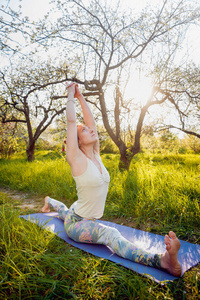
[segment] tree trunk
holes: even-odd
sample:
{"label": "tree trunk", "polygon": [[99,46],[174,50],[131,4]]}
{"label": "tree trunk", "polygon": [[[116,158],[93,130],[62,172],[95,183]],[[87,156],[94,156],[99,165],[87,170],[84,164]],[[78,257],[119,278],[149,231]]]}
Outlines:
{"label": "tree trunk", "polygon": [[133,149],[126,148],[125,151],[120,151],[120,156],[119,167],[120,171],[126,170],[129,171],[129,169],[133,156],[140,152],[140,148],[131,148]]}
{"label": "tree trunk", "polygon": [[118,167],[119,165],[119,170],[122,171],[126,170],[128,171],[130,166],[131,160],[132,159],[129,154],[128,149],[125,144],[124,144],[122,140],[120,140],[120,145],[118,145],[118,146],[120,153],[120,159],[119,163]]}
{"label": "tree trunk", "polygon": [[27,152],[27,157],[28,161],[34,161],[35,157],[34,155],[35,151],[35,141],[32,141],[31,145],[30,143],[28,147],[27,146],[26,154]]}
{"label": "tree trunk", "polygon": [[119,164],[119,170],[122,171],[127,170],[128,172],[130,165],[131,161],[132,160],[127,158],[127,154],[124,155],[124,153],[121,153]]}

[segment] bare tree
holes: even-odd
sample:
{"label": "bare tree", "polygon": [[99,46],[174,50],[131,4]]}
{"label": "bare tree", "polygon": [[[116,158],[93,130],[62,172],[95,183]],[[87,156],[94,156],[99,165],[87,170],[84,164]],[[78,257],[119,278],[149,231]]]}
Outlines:
{"label": "bare tree", "polygon": [[34,61],[29,61],[27,58],[22,61],[20,65],[10,66],[6,68],[0,73],[1,77],[0,112],[1,123],[26,123],[28,135],[27,148],[27,157],[29,161],[34,160],[35,143],[40,136],[53,121],[56,117],[64,112],[65,108],[62,101],[51,97],[56,95],[56,91],[64,90],[59,84],[63,83],[66,79],[66,75],[63,71],[53,67],[44,62],[34,65]]}
{"label": "bare tree", "polygon": [[[20,51],[22,47],[24,47],[27,38],[31,39],[32,35],[31,30],[35,29],[35,25],[33,23],[29,21],[28,17],[22,17],[21,10],[21,5],[19,5],[17,9],[12,9],[10,6],[10,2],[9,0],[5,0],[3,5],[3,3],[2,2],[0,9],[0,50],[1,54],[9,55]],[[21,44],[24,43],[24,45]]]}
{"label": "bare tree", "polygon": [[199,88],[200,80],[200,74],[199,67],[194,64],[195,63],[191,63],[183,67],[166,67],[164,70],[159,67],[155,69],[154,73],[155,79],[156,88],[157,92],[160,97],[167,97],[170,103],[175,109],[177,117],[176,120],[176,125],[173,119],[169,125],[169,123],[161,124],[157,123],[157,127],[160,130],[164,130],[167,128],[174,128],[179,130],[189,135],[192,135],[200,138],[200,86]]}
{"label": "bare tree", "polygon": [[[133,156],[140,151],[140,136],[145,116],[148,110],[152,105],[159,104],[171,99],[169,94],[164,93],[156,87],[147,103],[142,107],[138,121],[134,141],[132,145],[127,145],[123,138],[121,116],[123,99],[120,92],[120,85],[116,84],[120,77],[122,67],[124,72],[128,66],[134,68],[134,65],[151,46],[158,51],[164,47],[176,50],[179,40],[189,24],[197,19],[199,14],[197,9],[187,5],[186,1],[163,1],[161,6],[153,9],[147,8],[139,14],[123,14],[119,5],[114,7],[112,2],[112,8],[107,6],[106,2],[98,0],[91,1],[88,5],[79,0],[71,0],[66,3],[57,2],[59,11],[64,14],[53,24],[45,28],[40,36],[44,42],[49,40],[50,35],[53,42],[60,41],[70,49],[69,54],[72,60],[72,64],[68,63],[70,69],[73,65],[74,73],[71,79],[76,81],[84,86],[87,92],[87,96],[92,96],[97,95],[102,115],[103,123],[109,135],[119,149],[121,155],[120,162],[120,167],[129,169],[130,163]],[[116,85],[114,100],[114,107],[112,116],[106,100],[106,87]],[[158,99],[158,93],[163,96]]]}
{"label": "bare tree", "polygon": [[[23,122],[27,124],[29,140],[27,150],[28,160],[32,160],[34,156],[35,142],[41,134],[64,109],[62,99],[67,96],[60,95],[58,85],[66,80],[73,80],[84,86],[85,90],[84,94],[88,101],[94,104],[101,112],[103,123],[109,135],[119,149],[121,155],[120,162],[120,167],[128,170],[133,156],[140,151],[140,138],[145,116],[151,106],[161,104],[167,101],[174,104],[175,109],[181,110],[174,95],[170,89],[164,90],[162,84],[155,86],[151,96],[145,105],[141,107],[134,137],[130,129],[133,143],[127,143],[122,129],[124,121],[124,114],[131,111],[132,103],[126,102],[121,92],[125,76],[129,74],[130,68],[135,68],[137,62],[150,48],[157,51],[166,48],[175,51],[188,25],[196,20],[199,15],[198,10],[187,5],[186,1],[163,1],[162,5],[153,9],[147,8],[139,14],[123,14],[119,5],[111,8],[105,2],[98,0],[91,1],[88,5],[79,0],[70,0],[65,3],[58,2],[59,18],[56,22],[51,24],[51,18],[46,17],[40,27],[41,31],[36,34],[34,41],[50,46],[60,46],[60,57],[63,61],[62,68],[54,67],[46,62],[35,68],[34,62],[30,62],[26,65],[22,59],[21,67],[11,67],[13,71],[2,70],[1,75],[2,82],[1,101],[1,117],[3,122]],[[108,98],[113,100],[113,105],[108,105]],[[35,117],[39,120],[38,125],[34,124]],[[111,89],[114,96],[108,93]],[[17,116],[12,111],[18,111]],[[156,62],[152,59],[152,64]],[[67,59],[65,54],[67,51]]]}
{"label": "bare tree", "polygon": [[21,55],[27,55],[28,51],[27,48],[35,44],[35,48],[42,44],[40,43],[40,39],[36,39],[36,33],[41,26],[41,21],[30,20],[28,16],[24,16],[22,13],[22,9],[21,0],[12,1],[8,0],[3,0],[0,6],[0,55],[5,56],[9,58],[16,54]]}

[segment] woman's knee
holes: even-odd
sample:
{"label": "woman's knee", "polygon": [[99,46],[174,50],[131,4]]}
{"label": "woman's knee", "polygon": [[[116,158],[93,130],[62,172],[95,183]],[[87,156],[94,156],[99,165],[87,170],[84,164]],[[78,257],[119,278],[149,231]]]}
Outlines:
{"label": "woman's knee", "polygon": [[112,227],[107,227],[106,232],[112,237],[119,237],[122,235],[120,233],[116,228]]}
{"label": "woman's knee", "polygon": [[117,240],[121,238],[121,235],[119,231],[115,228],[107,226],[102,226],[99,231],[98,242],[99,243],[106,244],[104,245],[110,244],[113,240]]}

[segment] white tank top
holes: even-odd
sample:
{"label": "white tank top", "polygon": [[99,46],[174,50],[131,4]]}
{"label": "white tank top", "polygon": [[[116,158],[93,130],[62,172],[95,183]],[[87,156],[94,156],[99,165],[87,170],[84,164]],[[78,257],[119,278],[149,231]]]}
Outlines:
{"label": "white tank top", "polygon": [[99,162],[101,166],[102,174],[99,170],[95,164],[91,160],[87,158],[87,169],[82,175],[78,176],[73,176],[76,183],[76,188],[77,190],[78,200],[70,207],[74,208],[75,213],[80,216],[87,219],[93,219],[93,218],[97,219],[102,217],[103,215],[110,179],[109,173],[104,166],[99,155],[95,154],[95,157]]}

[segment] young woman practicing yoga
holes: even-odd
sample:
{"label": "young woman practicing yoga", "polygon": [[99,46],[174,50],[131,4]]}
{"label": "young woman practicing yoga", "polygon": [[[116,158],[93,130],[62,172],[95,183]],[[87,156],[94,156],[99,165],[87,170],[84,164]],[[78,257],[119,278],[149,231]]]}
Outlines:
{"label": "young woman practicing yoga", "polygon": [[[89,107],[83,96],[80,92],[77,83],[67,84],[68,92],[68,100],[66,109],[67,123],[66,156],[71,169],[72,174],[76,184],[78,200],[74,202],[69,210],[63,203],[49,197],[45,197],[45,204],[41,212],[49,212],[51,207],[58,212],[60,217],[64,220],[64,227],[67,234],[70,238],[77,242],[86,243],[104,244],[112,248],[114,252],[120,256],[135,262],[161,269],[163,269],[176,276],[181,276],[181,267],[178,261],[177,256],[180,246],[180,242],[177,238],[174,232],[170,231],[169,235],[165,235],[166,252],[162,254],[150,253],[138,248],[126,239],[114,228],[106,226],[95,221],[103,216],[104,209],[110,178],[108,173],[101,160],[99,152],[99,143],[98,136],[93,116]],[[75,98],[79,100],[82,110],[85,125],[76,125]]]}

